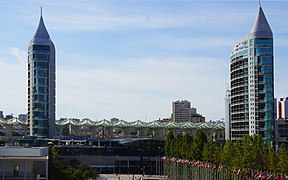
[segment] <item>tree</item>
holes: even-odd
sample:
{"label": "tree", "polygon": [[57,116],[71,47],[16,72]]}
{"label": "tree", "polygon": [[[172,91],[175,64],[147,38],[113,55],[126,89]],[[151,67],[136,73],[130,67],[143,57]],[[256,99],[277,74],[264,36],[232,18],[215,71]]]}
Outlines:
{"label": "tree", "polygon": [[188,159],[189,155],[189,153],[188,153],[191,147],[190,146],[192,141],[192,137],[188,134],[184,134],[182,138],[181,144],[179,148],[180,148],[180,152],[181,158]]}
{"label": "tree", "polygon": [[216,163],[215,157],[214,153],[215,155],[215,151],[218,147],[216,143],[214,141],[210,140],[206,143],[205,144],[203,148],[203,161],[211,163]]}
{"label": "tree", "polygon": [[205,143],[207,142],[207,138],[206,136],[201,130],[197,130],[195,138],[193,140],[191,147],[192,158],[197,161],[201,161],[202,159],[202,155],[203,157],[202,153],[204,148]]}
{"label": "tree", "polygon": [[271,146],[268,146],[268,151],[267,164],[267,168],[271,171],[275,172],[279,172],[278,161],[279,163],[279,157],[277,153],[275,151]]}
{"label": "tree", "polygon": [[282,174],[288,174],[288,165],[287,167],[288,161],[288,151],[286,145],[287,144],[282,143],[280,146],[279,162],[278,163],[279,169]]}
{"label": "tree", "polygon": [[167,135],[166,141],[164,146],[165,156],[173,157],[171,156],[173,156],[172,152],[173,150],[173,146],[174,136],[173,132],[169,132]]}
{"label": "tree", "polygon": [[256,164],[255,162],[256,169],[267,169],[267,153],[266,146],[261,135],[257,135],[259,136],[254,136],[254,141],[255,145],[253,149],[255,156],[256,154],[255,159]]}
{"label": "tree", "polygon": [[95,178],[99,175],[95,169],[89,167],[88,165],[82,164],[76,159],[73,159],[66,163],[60,160],[59,158],[57,149],[54,147],[50,148],[49,149],[49,171],[48,173],[49,179],[53,179],[70,180],[79,180],[91,178]]}
{"label": "tree", "polygon": [[243,157],[242,159],[243,153],[243,148],[241,142],[242,141],[236,141],[236,143],[234,143],[234,147],[235,151],[234,155],[233,162],[232,162],[234,167],[237,167],[243,169],[243,165],[242,161]]}
{"label": "tree", "polygon": [[235,156],[235,152],[234,145],[232,142],[233,141],[227,140],[223,148],[221,159],[221,163],[224,167],[229,168],[233,168],[233,160]]}

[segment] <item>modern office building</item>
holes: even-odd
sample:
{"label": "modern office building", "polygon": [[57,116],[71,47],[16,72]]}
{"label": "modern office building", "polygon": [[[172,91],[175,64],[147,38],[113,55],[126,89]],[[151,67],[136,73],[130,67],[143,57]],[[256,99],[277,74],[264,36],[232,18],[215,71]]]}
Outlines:
{"label": "modern office building", "polygon": [[40,21],[36,32],[29,44],[28,53],[28,125],[28,133],[30,136],[49,137],[53,137],[55,129],[55,122],[54,124],[55,116],[55,48],[53,42],[52,42],[45,26],[41,11]]}
{"label": "modern office building", "polygon": [[177,122],[205,122],[205,117],[199,114],[197,114],[197,109],[193,107],[191,109],[191,104],[189,101],[185,100],[178,101],[172,102],[172,121]]}
{"label": "modern office building", "polygon": [[264,13],[260,3],[259,4],[258,13],[253,27],[249,35],[236,44],[230,57],[230,71],[231,103],[231,137],[233,141],[239,139],[244,135],[261,135],[266,143],[268,143],[274,140],[274,109],[273,105],[274,97],[274,74],[273,69],[274,65],[273,54],[273,34]]}

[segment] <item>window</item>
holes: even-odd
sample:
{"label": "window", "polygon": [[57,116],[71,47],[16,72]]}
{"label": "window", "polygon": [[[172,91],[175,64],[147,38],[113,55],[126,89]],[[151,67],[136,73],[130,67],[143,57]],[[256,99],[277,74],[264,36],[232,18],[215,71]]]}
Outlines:
{"label": "window", "polygon": [[271,39],[256,39],[254,40],[254,44],[256,47],[261,46],[273,46],[273,40]]}
{"label": "window", "polygon": [[14,176],[18,176],[19,174],[19,165],[14,165],[13,168],[14,172]]}
{"label": "window", "polygon": [[40,45],[33,45],[33,51],[50,51],[50,46]]}
{"label": "window", "polygon": [[260,57],[260,64],[263,65],[272,65],[272,57]]}
{"label": "window", "polygon": [[48,62],[40,62],[36,61],[38,62],[34,62],[34,66],[39,69],[39,68],[42,69],[47,69],[48,67]]}
{"label": "window", "polygon": [[256,48],[256,56],[265,55],[272,55],[273,53],[273,52],[272,48]]}
{"label": "window", "polygon": [[272,82],[273,80],[272,75],[264,75],[263,78],[264,78],[264,82]]}
{"label": "window", "polygon": [[33,54],[33,60],[39,60],[48,61],[49,59],[49,55],[47,54]]}

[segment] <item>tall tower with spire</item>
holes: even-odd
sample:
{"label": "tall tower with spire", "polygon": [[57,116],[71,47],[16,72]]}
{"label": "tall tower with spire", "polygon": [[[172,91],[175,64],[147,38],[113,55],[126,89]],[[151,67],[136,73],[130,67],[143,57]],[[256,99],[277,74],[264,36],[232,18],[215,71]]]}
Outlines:
{"label": "tall tower with spire", "polygon": [[231,140],[239,140],[244,135],[261,135],[266,143],[274,142],[274,120],[273,115],[274,109],[273,105],[274,95],[274,76],[273,39],[273,34],[264,13],[259,0],[258,13],[252,29],[249,35],[236,44],[232,51],[230,58],[230,70],[231,104]]}
{"label": "tall tower with spire", "polygon": [[50,137],[50,138],[54,136],[55,128],[54,119],[55,121],[55,48],[53,43],[51,40],[47,30],[44,23],[42,15],[42,7],[41,12],[40,21],[37,29],[35,34],[31,40],[29,44],[28,51],[28,133],[30,136],[45,137]]}

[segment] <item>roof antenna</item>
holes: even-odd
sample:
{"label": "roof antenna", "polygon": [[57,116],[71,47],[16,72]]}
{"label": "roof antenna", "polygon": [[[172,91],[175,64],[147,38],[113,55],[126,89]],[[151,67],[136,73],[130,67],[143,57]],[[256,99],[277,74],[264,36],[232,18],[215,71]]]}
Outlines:
{"label": "roof antenna", "polygon": [[260,0],[258,0],[259,7],[261,7],[261,3]]}
{"label": "roof antenna", "polygon": [[41,18],[42,16],[42,5],[41,7]]}

